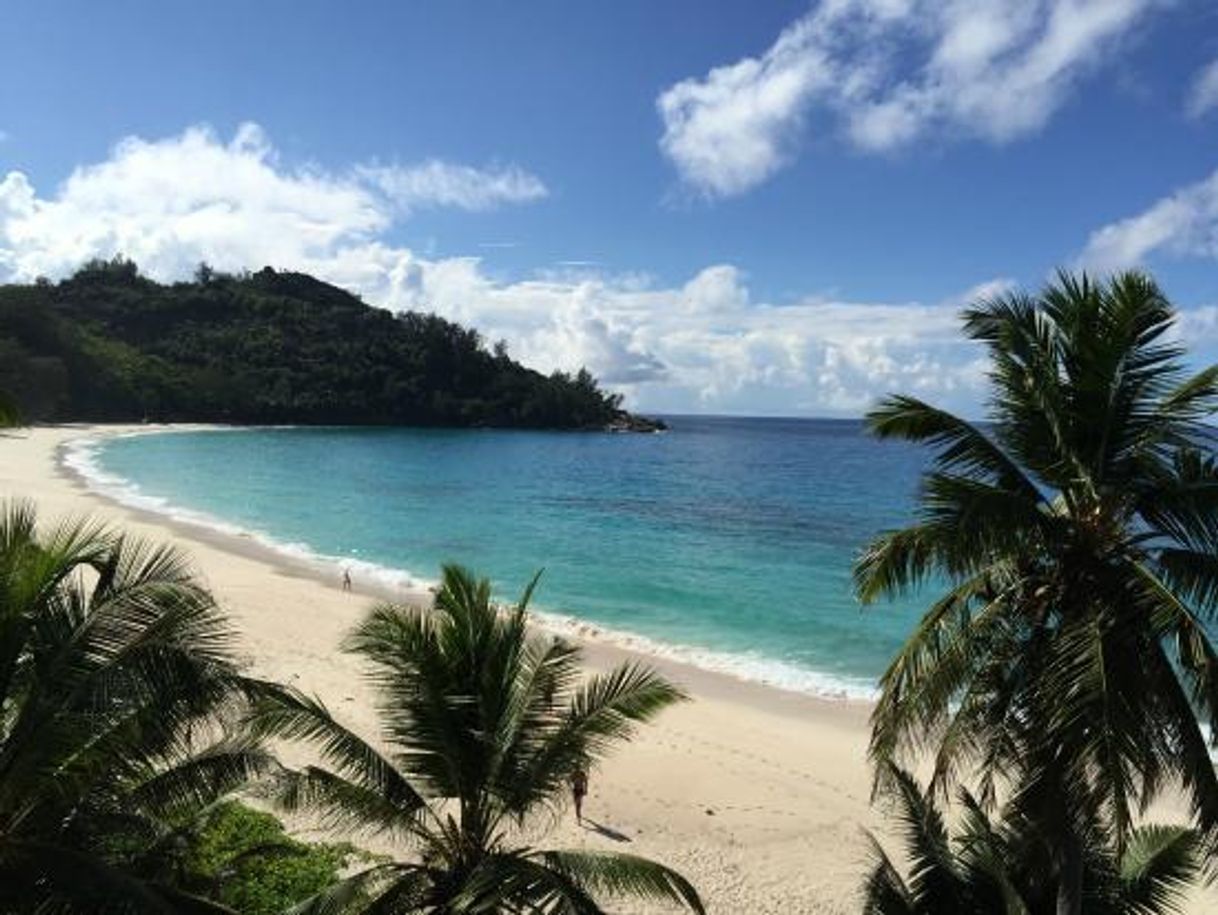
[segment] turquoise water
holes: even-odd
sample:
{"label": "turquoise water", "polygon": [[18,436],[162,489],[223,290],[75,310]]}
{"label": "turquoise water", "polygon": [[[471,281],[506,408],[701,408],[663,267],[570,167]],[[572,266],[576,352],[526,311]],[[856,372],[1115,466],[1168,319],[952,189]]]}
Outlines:
{"label": "turquoise water", "polygon": [[790,688],[832,692],[866,692],[916,616],[916,605],[861,609],[851,594],[850,565],[860,549],[875,532],[908,521],[923,455],[910,447],[871,441],[857,422],[675,417],[667,435],[629,435],[410,429],[271,429],[155,434],[106,440],[77,462],[118,494],[162,509],[198,513],[327,561],[350,567],[354,578],[376,577],[388,583],[435,579],[442,561],[460,561],[491,577],[506,598],[514,595],[538,567],[546,569],[535,603],[541,610],[594,624],[610,638],[644,637],[652,649]]}

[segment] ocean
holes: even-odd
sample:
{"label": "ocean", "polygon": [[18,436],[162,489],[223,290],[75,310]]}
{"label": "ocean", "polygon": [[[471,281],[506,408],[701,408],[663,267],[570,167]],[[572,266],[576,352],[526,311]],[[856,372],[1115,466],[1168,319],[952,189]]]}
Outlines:
{"label": "ocean", "polygon": [[544,569],[533,607],[556,626],[788,689],[834,696],[866,697],[925,603],[916,596],[863,609],[852,594],[850,565],[876,532],[909,522],[925,453],[908,445],[873,441],[858,421],[669,417],[670,432],[652,435],[479,430],[308,428],[223,429],[110,437],[76,444],[67,459],[97,487],[120,500],[258,539],[297,558],[309,558],[337,580],[345,567],[354,578],[393,587],[435,581],[443,562],[460,562],[491,578],[500,597],[513,599],[537,569]]}

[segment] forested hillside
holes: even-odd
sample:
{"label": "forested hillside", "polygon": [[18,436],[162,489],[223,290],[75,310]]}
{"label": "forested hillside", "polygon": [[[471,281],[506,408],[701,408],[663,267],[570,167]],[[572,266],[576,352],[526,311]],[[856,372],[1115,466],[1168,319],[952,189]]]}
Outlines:
{"label": "forested hillside", "polygon": [[501,345],[489,350],[477,332],[428,313],[392,313],[368,306],[352,294],[306,275],[265,269],[245,276],[220,275],[200,266],[194,282],[163,285],[141,276],[133,262],[120,259],[91,262],[64,282],[0,286],[0,386],[27,420],[151,421],[445,425],[550,428],[648,427],[620,409],[620,397],[602,391],[589,373],[543,375],[514,362]]}

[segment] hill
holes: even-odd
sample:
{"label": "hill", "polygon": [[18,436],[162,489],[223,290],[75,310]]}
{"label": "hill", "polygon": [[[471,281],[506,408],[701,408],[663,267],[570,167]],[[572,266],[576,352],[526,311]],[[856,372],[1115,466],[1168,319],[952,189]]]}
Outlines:
{"label": "hill", "polygon": [[0,286],[0,385],[30,421],[169,421],[319,424],[382,424],[580,429],[623,428],[647,430],[656,426],[621,409],[620,396],[603,392],[589,372],[541,374],[512,360],[501,343],[489,350],[477,332],[431,314],[390,312],[369,306],[350,293],[304,274],[265,269],[245,276],[218,274],[201,265],[194,281],[164,285],[145,278],[129,260],[92,261],[63,282]]}

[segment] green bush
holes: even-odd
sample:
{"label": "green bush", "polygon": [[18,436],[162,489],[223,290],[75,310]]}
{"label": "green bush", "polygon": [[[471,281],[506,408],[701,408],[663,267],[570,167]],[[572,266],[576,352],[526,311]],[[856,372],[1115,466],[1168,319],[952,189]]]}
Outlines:
{"label": "green bush", "polygon": [[279,915],[293,905],[334,883],[348,862],[368,856],[350,844],[306,843],[288,836],[281,822],[274,816],[236,802],[227,802],[217,808],[200,831],[186,865],[205,894],[245,915]]}

